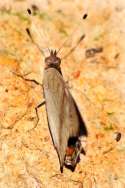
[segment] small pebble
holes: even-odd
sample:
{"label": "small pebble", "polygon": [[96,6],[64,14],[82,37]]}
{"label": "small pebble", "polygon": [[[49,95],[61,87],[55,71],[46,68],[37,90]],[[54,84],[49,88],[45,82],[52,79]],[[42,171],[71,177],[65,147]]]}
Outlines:
{"label": "small pebble", "polygon": [[86,19],[88,15],[86,14],[84,14],[82,18],[85,19]]}
{"label": "small pebble", "polygon": [[5,89],[5,92],[8,92],[8,89]]}
{"label": "small pebble", "polygon": [[115,132],[114,135],[114,137],[117,142],[120,141],[121,137],[121,133],[119,132]]}
{"label": "small pebble", "polygon": [[91,48],[87,49],[85,53],[87,59],[88,58],[93,57],[98,53],[99,53],[103,52],[103,48],[101,47],[97,47],[99,48]]}

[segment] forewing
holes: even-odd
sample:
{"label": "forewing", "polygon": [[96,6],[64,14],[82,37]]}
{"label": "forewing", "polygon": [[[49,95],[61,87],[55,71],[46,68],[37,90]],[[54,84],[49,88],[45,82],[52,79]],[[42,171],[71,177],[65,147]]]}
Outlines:
{"label": "forewing", "polygon": [[44,92],[46,103],[47,116],[48,118],[49,127],[53,142],[58,154],[60,162],[60,165],[63,166],[66,148],[69,137],[76,136],[78,136],[79,130],[79,122],[78,117],[74,103],[74,102],[71,95],[66,86],[62,76],[61,75],[57,70],[53,68],[50,68],[44,71],[43,83],[44,91]]}

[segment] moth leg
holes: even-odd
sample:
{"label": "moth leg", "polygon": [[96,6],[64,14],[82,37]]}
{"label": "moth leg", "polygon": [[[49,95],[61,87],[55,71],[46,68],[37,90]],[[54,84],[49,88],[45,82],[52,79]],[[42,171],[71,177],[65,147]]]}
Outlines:
{"label": "moth leg", "polygon": [[30,79],[26,78],[22,75],[12,71],[12,73],[26,81],[32,82],[36,84],[37,85],[41,85],[39,86],[43,87],[43,85],[34,79]]}
{"label": "moth leg", "polygon": [[35,107],[36,114],[37,120],[34,128],[36,128],[38,124],[39,120],[38,109],[45,104],[45,100],[43,100],[40,104]]}
{"label": "moth leg", "polygon": [[[12,73],[26,81],[32,82],[36,84],[37,85],[41,86],[43,90],[43,85],[34,79],[30,79],[26,78],[22,75],[15,72],[11,71]],[[39,108],[43,105],[45,104],[45,100],[43,101],[37,106],[35,108],[37,119],[35,126],[31,129],[30,130],[30,131],[35,128],[36,128],[39,121],[38,108]]]}

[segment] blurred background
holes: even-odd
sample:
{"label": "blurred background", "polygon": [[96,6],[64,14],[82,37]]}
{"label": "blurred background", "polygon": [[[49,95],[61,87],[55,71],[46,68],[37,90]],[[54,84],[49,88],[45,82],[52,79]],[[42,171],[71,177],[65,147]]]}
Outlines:
{"label": "blurred background", "polygon": [[[0,99],[0,188],[72,188],[124,188],[125,186],[125,97],[125,19],[125,0],[92,0],[56,0],[5,0],[0,2]],[[82,144],[86,151],[86,156],[81,155],[81,159],[74,173],[64,168],[64,173],[60,175],[58,158],[52,143],[48,127],[46,116],[45,106],[39,109],[39,114],[40,120],[36,128],[35,126],[36,118],[35,108],[43,99],[43,92],[41,86],[23,79],[23,77],[35,80],[42,84],[42,79],[44,67],[44,56],[25,32],[28,27],[32,35],[33,39],[45,53],[47,55],[47,48],[58,50],[62,46],[59,56],[62,58],[75,46],[82,35],[85,34],[85,38],[77,47],[73,53],[63,60],[61,66],[64,78],[68,82],[70,91],[74,98],[86,123],[89,135],[86,139],[82,137]],[[32,16],[28,15],[27,10],[29,7],[32,12]]]}

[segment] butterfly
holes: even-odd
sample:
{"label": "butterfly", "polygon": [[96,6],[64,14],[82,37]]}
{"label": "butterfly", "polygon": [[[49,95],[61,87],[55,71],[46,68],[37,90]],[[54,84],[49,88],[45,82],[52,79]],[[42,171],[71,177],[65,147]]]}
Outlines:
{"label": "butterfly", "polygon": [[43,77],[43,90],[46,103],[46,108],[48,123],[49,128],[53,143],[58,155],[59,160],[60,164],[60,171],[63,172],[63,167],[64,165],[72,170],[74,170],[76,165],[79,160],[80,153],[83,151],[79,137],[82,135],[87,135],[87,131],[86,128],[85,123],[81,115],[76,103],[73,98],[63,78],[63,77],[60,66],[61,62],[61,59],[57,56],[57,52],[52,50],[51,51],[49,56],[45,58],[45,67]]}
{"label": "butterfly", "polygon": [[[64,80],[61,69],[60,64],[61,66],[61,59],[58,55],[59,49],[58,52],[55,50],[49,50],[49,54],[45,59],[45,64],[43,78],[43,91],[45,99],[46,111],[47,115],[48,125],[51,137],[59,159],[60,169],[61,172],[63,172],[63,168],[64,166],[74,171],[75,168],[80,159],[80,153],[85,153],[83,148],[82,147],[81,143],[80,138],[81,135],[87,136],[87,129],[76,102],[72,96]],[[73,52],[79,43],[84,39],[85,35],[82,35],[79,40],[77,44],[69,51],[65,57],[66,58],[69,54]],[[32,41],[40,49],[39,47],[34,41],[32,37],[29,29],[27,28],[26,30]],[[28,13],[31,14],[31,10],[28,10]],[[41,104],[37,106],[40,108]]]}

